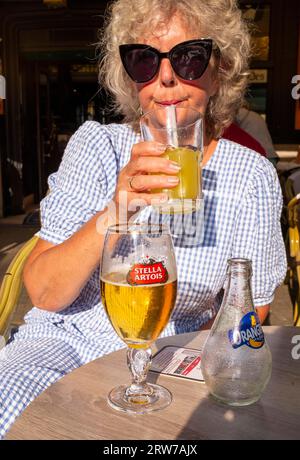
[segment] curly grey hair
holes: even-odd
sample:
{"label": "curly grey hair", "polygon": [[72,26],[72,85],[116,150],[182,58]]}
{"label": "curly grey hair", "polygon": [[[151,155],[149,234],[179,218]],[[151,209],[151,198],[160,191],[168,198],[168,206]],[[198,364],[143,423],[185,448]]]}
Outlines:
{"label": "curly grey hair", "polygon": [[247,26],[242,19],[241,12],[235,0],[117,0],[111,4],[108,10],[104,29],[100,37],[99,44],[102,54],[99,64],[99,82],[111,92],[115,99],[114,110],[124,115],[127,122],[135,126],[140,116],[138,94],[135,87],[123,67],[120,58],[118,48],[120,44],[140,42],[141,38],[147,36],[147,31],[160,30],[160,25],[168,23],[168,19],[176,13],[180,15],[184,25],[194,32],[199,31],[199,38],[204,36],[212,38],[219,48],[221,56],[217,74],[218,82],[218,91],[209,101],[205,116],[207,133],[216,138],[221,136],[224,128],[232,122],[238,109],[244,104],[244,94],[247,83],[248,73],[248,63],[250,52],[250,38]]}

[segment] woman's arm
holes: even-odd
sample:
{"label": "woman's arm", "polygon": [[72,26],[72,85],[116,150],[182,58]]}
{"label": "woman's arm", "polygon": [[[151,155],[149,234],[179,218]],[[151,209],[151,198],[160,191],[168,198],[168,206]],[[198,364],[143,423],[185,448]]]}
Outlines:
{"label": "woman's arm", "polygon": [[[263,324],[267,317],[269,313],[270,309],[270,305],[264,305],[266,306],[257,307],[256,310],[260,320],[260,323]],[[200,330],[210,330],[215,320],[215,317],[214,317],[201,327],[200,326]]]}
{"label": "woman's arm", "polygon": [[30,255],[24,268],[24,282],[32,303],[42,309],[53,311],[58,311],[63,309],[71,303],[79,294],[93,272],[99,264],[102,252],[104,236],[97,232],[97,220],[101,219],[103,226],[107,226],[107,209],[98,213],[70,238],[61,244],[56,245],[40,239]]}
{"label": "woman's arm", "polygon": [[282,237],[280,221],[282,205],[281,190],[276,171],[266,158],[258,157],[253,158],[256,164],[247,190],[243,193],[241,210],[234,238],[233,251],[232,257],[243,257],[252,260],[253,275],[251,281],[253,301],[262,324],[266,320],[276,288],[282,283],[286,273],[286,259],[284,242]]}
{"label": "woman's arm", "polygon": [[[146,206],[154,199],[158,200],[164,198],[165,194],[151,193],[152,189],[176,187],[177,183],[173,184],[169,182],[170,175],[178,174],[178,169],[174,168],[174,163],[159,156],[165,151],[153,142],[143,142],[133,146],[130,162],[121,170],[118,178],[115,195],[111,203],[117,211],[112,213],[108,207],[94,216],[68,239],[57,245],[41,240],[36,245],[28,260],[24,269],[24,282],[33,304],[42,309],[53,311],[63,310],[75,300],[100,262],[102,253],[105,232],[107,227],[118,222],[118,215],[121,210],[123,217],[123,221],[129,219],[137,210],[128,211],[128,204],[135,202],[139,206]],[[134,180],[129,181],[134,176]]]}
{"label": "woman's arm", "polygon": [[270,309],[270,305],[263,305],[265,306],[258,307],[257,306],[256,311],[259,317],[260,321],[260,322],[262,325],[265,321],[269,313]]}

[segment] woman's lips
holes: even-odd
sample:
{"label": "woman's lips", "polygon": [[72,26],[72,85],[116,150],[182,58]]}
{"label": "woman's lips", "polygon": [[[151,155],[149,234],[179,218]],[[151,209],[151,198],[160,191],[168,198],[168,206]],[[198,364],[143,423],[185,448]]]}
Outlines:
{"label": "woman's lips", "polygon": [[166,106],[171,105],[176,105],[184,101],[185,100],[171,100],[167,101],[156,101],[157,104]]}

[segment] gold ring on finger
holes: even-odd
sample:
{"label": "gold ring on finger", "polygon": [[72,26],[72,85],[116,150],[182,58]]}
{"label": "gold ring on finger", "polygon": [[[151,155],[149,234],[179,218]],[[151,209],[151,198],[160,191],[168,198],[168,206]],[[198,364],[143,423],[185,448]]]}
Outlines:
{"label": "gold ring on finger", "polygon": [[132,176],[128,178],[128,183],[129,187],[132,191],[136,191],[135,190],[132,184],[133,180],[135,176]]}

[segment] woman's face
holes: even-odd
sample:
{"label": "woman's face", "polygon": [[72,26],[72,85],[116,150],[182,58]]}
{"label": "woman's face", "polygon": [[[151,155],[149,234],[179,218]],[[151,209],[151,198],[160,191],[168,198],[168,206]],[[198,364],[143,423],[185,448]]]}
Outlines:
{"label": "woman's face", "polygon": [[[167,105],[174,104],[186,107],[192,106],[196,108],[204,114],[210,97],[215,94],[217,87],[216,73],[213,56],[206,70],[200,78],[192,81],[185,80],[179,77],[173,70],[169,59],[162,59],[160,67],[158,72],[150,82],[137,84],[138,95],[141,108],[145,112]],[[167,52],[176,45],[184,41],[201,38],[207,38],[188,31],[183,25],[179,17],[174,15],[165,29],[160,33],[155,35],[151,35],[146,39],[142,39],[139,43],[145,43],[157,49],[162,52]]]}

